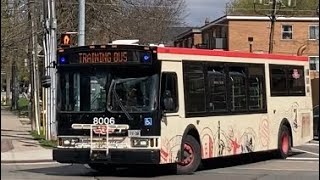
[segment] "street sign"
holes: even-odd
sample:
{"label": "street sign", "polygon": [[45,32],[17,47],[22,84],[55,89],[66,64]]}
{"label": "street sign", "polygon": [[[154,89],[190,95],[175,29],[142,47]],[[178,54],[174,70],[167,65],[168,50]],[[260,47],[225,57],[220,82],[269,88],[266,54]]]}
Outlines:
{"label": "street sign", "polygon": [[61,46],[70,46],[71,44],[71,35],[69,34],[63,33],[65,34],[61,34],[60,42]]}

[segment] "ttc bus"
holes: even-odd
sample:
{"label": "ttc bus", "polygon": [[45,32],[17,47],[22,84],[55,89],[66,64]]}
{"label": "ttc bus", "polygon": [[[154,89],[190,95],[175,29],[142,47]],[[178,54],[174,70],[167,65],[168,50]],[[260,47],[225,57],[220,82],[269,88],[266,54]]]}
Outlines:
{"label": "ttc bus", "polygon": [[67,48],[58,50],[57,63],[57,118],[58,146],[53,151],[53,158],[56,162],[87,164],[92,168],[99,171],[110,171],[119,165],[148,164],[174,164],[179,175],[195,172],[203,159],[235,155],[254,152],[275,150],[279,158],[286,158],[292,147],[304,144],[312,139],[313,129],[311,93],[308,57],[219,51],[212,50],[134,45],[109,44]]}

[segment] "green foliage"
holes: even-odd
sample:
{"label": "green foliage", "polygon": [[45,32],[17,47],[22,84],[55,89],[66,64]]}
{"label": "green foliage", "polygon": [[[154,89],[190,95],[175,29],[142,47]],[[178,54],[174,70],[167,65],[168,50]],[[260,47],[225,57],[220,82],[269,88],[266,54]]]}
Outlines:
{"label": "green foliage", "polygon": [[[254,4],[254,0],[230,0],[226,12],[229,15],[268,15],[272,13],[272,4],[267,5],[265,4]],[[287,0],[282,0],[283,4],[278,3],[277,6],[277,15],[292,16],[318,16],[316,10],[317,9],[319,5],[319,1],[317,0],[295,0],[291,2],[296,2],[295,6],[286,6],[286,4]],[[258,0],[255,1],[258,2]]]}
{"label": "green foliage", "polygon": [[42,147],[47,148],[53,148],[57,146],[57,141],[53,140],[46,140],[43,129],[40,130],[40,135],[36,132],[38,131],[33,130],[35,131],[31,131],[31,134],[33,138],[39,142]]}
{"label": "green foliage", "polygon": [[31,133],[32,137],[36,140],[40,140],[45,138],[43,134],[44,133],[40,131],[40,135],[38,134],[36,130],[35,130],[31,131]]}
{"label": "green foliage", "polygon": [[29,100],[27,98],[23,97],[21,98],[19,98],[18,103],[18,110],[24,110],[28,109]]}

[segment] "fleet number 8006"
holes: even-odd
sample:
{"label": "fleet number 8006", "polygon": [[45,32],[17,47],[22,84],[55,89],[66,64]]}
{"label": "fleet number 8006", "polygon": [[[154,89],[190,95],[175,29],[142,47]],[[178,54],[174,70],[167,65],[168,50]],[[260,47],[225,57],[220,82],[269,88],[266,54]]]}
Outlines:
{"label": "fleet number 8006", "polygon": [[96,125],[102,125],[111,124],[111,125],[115,124],[115,118],[113,117],[107,118],[109,117],[101,117],[97,118],[99,117],[94,117],[93,120],[93,124]]}

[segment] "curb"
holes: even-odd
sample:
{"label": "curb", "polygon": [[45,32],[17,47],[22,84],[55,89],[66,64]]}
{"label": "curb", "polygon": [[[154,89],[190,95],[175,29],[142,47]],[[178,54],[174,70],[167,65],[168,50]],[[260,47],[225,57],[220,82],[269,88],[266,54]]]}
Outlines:
{"label": "curb", "polygon": [[18,163],[38,163],[53,162],[57,162],[51,159],[43,159],[41,160],[1,160],[1,163],[11,164]]}

